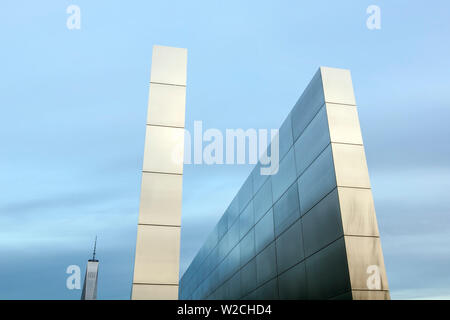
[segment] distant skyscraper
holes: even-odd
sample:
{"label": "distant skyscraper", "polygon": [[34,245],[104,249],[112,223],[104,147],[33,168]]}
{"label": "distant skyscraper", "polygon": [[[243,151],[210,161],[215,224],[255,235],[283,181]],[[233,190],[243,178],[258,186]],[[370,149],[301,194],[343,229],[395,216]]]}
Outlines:
{"label": "distant skyscraper", "polygon": [[97,286],[98,274],[98,270],[99,260],[95,259],[97,238],[96,236],[94,247],[93,255],[92,259],[88,260],[83,288],[81,300],[97,300]]}

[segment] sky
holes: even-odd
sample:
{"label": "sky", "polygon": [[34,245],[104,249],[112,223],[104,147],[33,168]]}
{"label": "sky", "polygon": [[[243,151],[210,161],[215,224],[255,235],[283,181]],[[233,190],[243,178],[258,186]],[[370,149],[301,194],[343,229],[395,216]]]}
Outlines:
{"label": "sky", "polygon": [[[100,260],[99,299],[129,299],[131,290],[152,50],[153,44],[188,48],[188,64],[186,128],[192,130],[194,121],[201,120],[204,128],[278,128],[320,66],[351,69],[392,299],[450,299],[450,127],[447,122],[450,117],[450,40],[450,3],[446,1],[319,0],[315,1],[177,1],[1,0],[0,9],[0,299],[80,299],[81,290],[69,290],[66,285],[68,265],[79,265],[83,274],[97,234],[97,256]],[[250,172],[251,165],[184,165],[180,276],[186,268]],[[370,4],[381,8],[381,30],[369,30],[366,25]],[[80,29],[67,29],[67,7],[79,5],[81,17]]]}

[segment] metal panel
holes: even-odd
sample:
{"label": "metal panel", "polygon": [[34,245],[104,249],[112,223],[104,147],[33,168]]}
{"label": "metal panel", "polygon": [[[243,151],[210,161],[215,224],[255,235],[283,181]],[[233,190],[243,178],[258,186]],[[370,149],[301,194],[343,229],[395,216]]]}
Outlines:
{"label": "metal panel", "polygon": [[258,253],[274,240],[274,225],[273,210],[270,210],[255,226],[255,238],[256,252]]}
{"label": "metal panel", "polygon": [[[269,179],[270,175],[262,175],[261,172],[261,166],[260,162],[258,162],[251,174],[253,181],[253,190],[255,194],[256,194],[265,182]],[[263,168],[269,167],[270,166],[263,165]]]}
{"label": "metal panel", "polygon": [[228,253],[230,249],[228,238],[229,240],[228,233],[219,241],[219,246],[218,244],[219,250],[219,261],[222,261]]}
{"label": "metal panel", "polygon": [[292,118],[290,113],[283,123],[279,130],[279,159],[283,159],[284,157],[292,146],[293,144],[292,123]]}
{"label": "metal panel", "polygon": [[352,106],[331,104],[327,103],[326,105],[326,109],[328,117],[328,121],[330,136],[332,142],[355,144],[363,144],[358,115],[357,108],[356,106]]}
{"label": "metal panel", "polygon": [[253,196],[253,182],[251,174],[244,183],[237,195],[238,199],[239,207],[239,212],[241,212],[245,209],[252,198]]}
{"label": "metal panel", "polygon": [[279,298],[285,300],[304,300],[307,298],[306,293],[307,284],[306,275],[305,263],[303,261],[285,272],[279,276],[278,280],[279,290]]}
{"label": "metal panel", "polygon": [[159,284],[178,284],[179,270],[180,231],[180,227],[167,227],[139,225],[137,234],[136,253],[134,272],[134,283]]}
{"label": "metal panel", "polygon": [[301,220],[299,220],[283,233],[280,237],[276,239],[276,247],[277,261],[278,273],[281,273],[303,260],[305,256],[304,254],[304,250],[302,233]]}
{"label": "metal panel", "polygon": [[255,237],[254,228],[241,240],[240,247],[240,257],[241,265],[244,265],[251,259],[255,256]]}
{"label": "metal panel", "polygon": [[241,295],[244,296],[251,292],[252,291],[256,288],[256,263],[255,259],[253,259],[246,265],[242,268],[240,272],[241,284]]}
{"label": "metal panel", "polygon": [[248,206],[246,208],[241,214],[239,218],[239,220],[240,238],[242,239],[247,233],[254,225],[254,215],[253,204],[251,201]]}
{"label": "metal panel", "polygon": [[251,297],[252,299],[261,300],[272,300],[279,299],[278,290],[278,286],[277,279],[275,278],[270,281],[266,283],[265,284],[254,291]]}
{"label": "metal panel", "polygon": [[218,226],[218,235],[220,240],[227,232],[228,230],[228,224],[227,220],[228,216],[225,214],[224,214],[219,221]]}
{"label": "metal panel", "polygon": [[229,291],[230,289],[229,295],[229,299],[233,300],[237,300],[240,299],[241,295],[241,274],[240,272],[236,272],[233,277],[229,280],[230,284]]}
{"label": "metal panel", "polygon": [[355,145],[339,144],[333,143],[332,147],[336,173],[336,178],[338,186],[347,186],[365,188],[370,188],[370,182],[364,149],[364,146]]}
{"label": "metal panel", "polygon": [[345,234],[348,235],[373,236],[379,236],[378,225],[376,219],[376,217],[371,189],[346,188],[342,187],[338,187],[339,198],[343,228]]}
{"label": "metal panel", "polygon": [[185,86],[186,84],[187,56],[187,50],[183,48],[179,48],[160,46],[154,46],[153,49],[151,76],[151,82],[156,83],[161,83],[179,85]]}
{"label": "metal panel", "polygon": [[228,257],[229,257],[229,263],[230,273],[233,274],[239,269],[241,265],[240,260],[240,244],[239,244],[233,248],[230,253]]}
{"label": "metal panel", "polygon": [[140,224],[174,225],[180,226],[181,222],[182,188],[182,176],[180,175],[157,174],[151,173],[143,173],[142,178],[139,221]]}
{"label": "metal panel", "polygon": [[184,127],[185,123],[185,109],[186,87],[182,86],[175,86],[163,84],[150,83],[150,90],[148,106],[147,124],[154,125],[180,127]]}
{"label": "metal panel", "polygon": [[343,294],[341,294],[339,295],[329,299],[330,300],[341,301],[345,301],[352,300],[353,298],[352,294],[351,292],[347,292]]}
{"label": "metal panel", "polygon": [[132,290],[132,300],[146,300],[150,299],[149,296],[153,300],[178,300],[178,286],[168,285],[158,285],[138,284],[134,284]]}
{"label": "metal panel", "polygon": [[227,218],[228,225],[228,229],[232,228],[231,227],[237,219],[239,215],[239,207],[237,195],[232,201],[227,210],[228,220]]}
{"label": "metal panel", "polygon": [[150,172],[155,172],[181,174],[183,173],[183,159],[184,137],[184,129],[153,126],[147,126],[146,135],[144,157],[143,171]]}
{"label": "metal panel", "polygon": [[330,143],[330,138],[326,110],[323,106],[322,108],[305,130],[296,142],[294,147],[295,149],[295,154],[297,173],[299,175],[305,171],[305,170]]}
{"label": "metal panel", "polygon": [[294,141],[299,137],[308,124],[314,117],[320,108],[325,102],[323,88],[322,77],[320,69],[315,75],[292,110],[292,124]]}
{"label": "metal panel", "polygon": [[356,105],[352,82],[350,70],[325,67],[320,68],[323,85],[323,89],[325,97],[325,101],[328,103],[346,104],[351,105]]}
{"label": "metal panel", "polygon": [[345,236],[345,243],[348,261],[348,265],[352,287],[353,290],[369,290],[368,283],[376,277],[380,280],[380,287],[375,290],[389,290],[388,286],[381,246],[379,238],[371,237],[361,237]]}
{"label": "metal panel", "polygon": [[293,184],[296,179],[296,175],[291,173],[296,172],[295,165],[294,149],[291,149],[284,159],[281,162],[279,166],[279,170],[277,174],[271,176],[272,182],[273,201],[275,202],[279,199],[289,186]]}
{"label": "metal panel", "polygon": [[305,249],[305,254],[307,257],[318,251],[337,239],[343,236],[343,231],[339,206],[339,202],[337,189],[332,192],[317,204],[302,218],[303,234],[303,238]]}
{"label": "metal panel", "polygon": [[303,215],[331,191],[336,187],[336,181],[331,147],[329,146],[324,150],[307,170],[300,177],[298,181],[301,214]]}
{"label": "metal panel", "polygon": [[351,290],[350,281],[345,248],[344,239],[343,237],[312,256],[306,260],[306,270],[308,286],[307,287],[307,295],[308,299],[327,299],[335,297]]}
{"label": "metal panel", "polygon": [[352,295],[354,300],[390,300],[390,296],[389,291],[352,291]]}
{"label": "metal panel", "polygon": [[281,198],[274,206],[274,215],[275,233],[277,237],[280,234],[296,220],[300,217],[299,202],[298,197],[297,184],[293,184]]}
{"label": "metal panel", "polygon": [[255,218],[255,222],[259,221],[264,215],[272,206],[272,192],[271,179],[269,178],[264,184],[261,188],[256,194],[253,201],[254,205]]}
{"label": "metal panel", "polygon": [[239,241],[240,239],[239,220],[236,220],[236,221],[231,227],[228,232],[229,234],[229,243],[230,247],[234,247]]}
{"label": "metal panel", "polygon": [[276,253],[275,246],[275,242],[267,247],[260,253],[256,257],[256,262],[257,282],[257,286],[259,286],[271,279],[277,276],[277,272]]}

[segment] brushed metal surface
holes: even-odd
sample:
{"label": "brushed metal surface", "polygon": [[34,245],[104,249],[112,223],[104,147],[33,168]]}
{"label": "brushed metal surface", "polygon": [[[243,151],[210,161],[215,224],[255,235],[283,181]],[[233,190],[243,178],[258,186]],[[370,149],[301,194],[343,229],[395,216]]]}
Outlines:
{"label": "brushed metal surface", "polygon": [[[381,286],[378,290],[389,290],[383,257],[381,247],[380,239],[375,237],[365,237],[345,236],[345,244],[351,283],[353,290],[369,290],[367,282],[370,276],[379,276]],[[378,272],[375,274],[374,270],[368,267],[378,267]]]}
{"label": "brushed metal surface", "polygon": [[295,151],[295,155],[297,172],[297,176],[303,173],[319,155],[330,143],[330,137],[329,133],[326,109],[323,106],[318,113],[307,127],[303,133],[296,142],[294,147]]}
{"label": "brushed metal surface", "polygon": [[160,83],[184,86],[186,85],[187,75],[187,50],[183,48],[178,48],[155,45],[153,48],[151,72],[151,83]]}
{"label": "brushed metal surface", "polygon": [[349,70],[335,68],[325,67],[321,67],[320,69],[323,88],[326,103],[334,103],[341,104],[356,105],[352,81],[351,74]]}
{"label": "brushed metal surface", "polygon": [[336,187],[335,168],[333,161],[331,146],[328,146],[317,158],[311,165],[300,177],[298,181],[298,188],[300,203],[301,214],[303,215],[306,213],[324,197]]}
{"label": "brushed metal surface", "polygon": [[307,300],[307,290],[306,292],[307,284],[305,262],[302,262],[293,267],[285,272],[279,275],[278,279],[279,291],[279,298],[283,300]]}
{"label": "brushed metal surface", "polygon": [[378,225],[377,223],[372,193],[370,189],[364,189],[352,188],[338,187],[339,199],[342,222],[344,233],[347,235],[372,236],[377,237],[379,236]]}
{"label": "brushed metal surface", "polygon": [[179,269],[180,232],[180,227],[171,227],[157,226],[139,225],[137,233],[136,253],[134,271],[134,283],[155,284],[169,284],[178,285]]}
{"label": "brushed metal surface", "polygon": [[256,252],[258,253],[274,240],[274,223],[273,210],[270,210],[255,226],[255,240]]}
{"label": "brushed metal surface", "polygon": [[351,290],[351,286],[345,248],[344,238],[339,239],[327,247],[310,257],[306,259],[307,291],[307,298],[311,300],[320,299],[329,299],[349,291]]}
{"label": "brushed metal surface", "polygon": [[301,221],[299,220],[294,224],[276,239],[276,245],[277,263],[278,273],[281,273],[303,260],[305,256],[304,251],[302,231]]}
{"label": "brushed metal surface", "polygon": [[143,173],[142,178],[141,194],[140,199],[139,224],[171,225],[180,226],[181,222],[182,192],[182,176],[178,175],[174,175],[147,173]]}
{"label": "brushed metal surface", "polygon": [[348,187],[369,188],[371,187],[370,182],[366,160],[365,154],[363,146],[332,143],[332,146],[334,163],[336,174],[336,180],[338,186]]}
{"label": "brushed metal surface", "polygon": [[328,195],[312,208],[307,214],[302,217],[302,226],[303,238],[305,250],[305,254],[307,257],[320,250],[339,238],[343,236],[343,232],[342,223],[339,205],[339,201],[337,189],[336,189]]}
{"label": "brushed metal surface", "polygon": [[138,284],[134,284],[132,290],[132,299],[135,300],[178,300],[178,286],[164,285],[158,285]]}
{"label": "brushed metal surface", "polygon": [[321,70],[319,69],[316,73],[311,81],[297,102],[292,110],[292,124],[294,142],[297,139],[325,102]]}
{"label": "brushed metal surface", "polygon": [[184,129],[167,127],[151,126],[147,126],[145,144],[144,156],[143,171],[150,172],[176,174],[183,174],[184,138]]}
{"label": "brushed metal surface", "polygon": [[154,125],[180,127],[184,127],[185,123],[185,111],[186,87],[151,83],[150,88],[148,107],[147,124]]}
{"label": "brushed metal surface", "polygon": [[363,143],[357,109],[357,107],[355,106],[340,105],[328,103],[326,105],[326,110],[328,118],[328,123],[331,142],[354,144],[358,144],[362,145]]}
{"label": "brushed metal surface", "polygon": [[285,157],[280,163],[279,168],[277,174],[271,176],[272,185],[273,201],[276,202],[283,194],[288,187],[295,182],[296,178],[295,171],[296,173],[294,149],[291,149]]}
{"label": "brushed metal surface", "polygon": [[275,242],[273,242],[256,256],[256,264],[257,282],[257,286],[259,286],[271,279],[276,277],[277,273],[276,254],[275,246]]}

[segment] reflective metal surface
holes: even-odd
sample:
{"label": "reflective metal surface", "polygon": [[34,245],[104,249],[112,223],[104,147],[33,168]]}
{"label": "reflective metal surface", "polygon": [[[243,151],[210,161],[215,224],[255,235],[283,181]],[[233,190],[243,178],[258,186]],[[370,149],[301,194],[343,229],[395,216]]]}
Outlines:
{"label": "reflective metal surface", "polygon": [[266,247],[270,243],[274,240],[274,225],[273,210],[270,210],[255,226],[255,240],[256,252],[258,253]]}
{"label": "reflective metal surface", "polygon": [[277,266],[276,259],[275,242],[268,246],[261,252],[256,256],[256,263],[257,281],[257,285],[260,286],[265,283],[269,280],[274,278],[277,274]]}
{"label": "reflective metal surface", "polygon": [[298,181],[298,188],[300,203],[301,215],[305,214],[324,197],[336,187],[335,169],[334,166],[331,146],[328,146],[317,158],[300,177]]}
{"label": "reflective metal surface", "polygon": [[332,143],[332,145],[334,162],[336,174],[336,178],[338,186],[349,187],[370,188],[370,182],[366,160],[363,146]]}
{"label": "reflective metal surface", "polygon": [[326,67],[321,67],[320,70],[322,76],[323,90],[326,103],[336,103],[341,104],[356,105],[356,104],[350,70]]}
{"label": "reflective metal surface", "polygon": [[344,239],[340,238],[322,250],[316,253],[312,256],[306,259],[307,289],[307,295],[308,299],[329,299],[346,292],[351,289],[349,274],[349,270],[346,257]]}
{"label": "reflective metal surface", "polygon": [[[173,174],[183,174],[183,154],[182,149],[184,145],[184,130],[177,128],[154,126],[147,126],[145,145],[143,169],[144,172],[166,173]],[[177,150],[181,151],[177,155]]]}
{"label": "reflective metal surface", "polygon": [[[183,170],[186,79],[187,53],[186,49],[154,46],[153,51],[144,154],[140,209],[138,224],[132,293],[132,299],[178,299],[181,210],[182,200],[182,176]],[[194,276],[185,279],[183,283],[187,284],[192,281],[203,281],[199,277]],[[204,251],[198,256],[203,257],[206,251]],[[200,258],[196,258],[197,264]]]}
{"label": "reflective metal surface", "polygon": [[140,206],[139,223],[144,224],[169,225],[180,226],[181,222],[181,216],[180,216],[182,201],[182,176],[178,175],[169,175],[150,173],[143,173],[142,178],[141,197]]}
{"label": "reflective metal surface", "polygon": [[172,285],[174,286],[168,285],[157,285],[137,284],[133,284],[132,293],[133,300],[149,300],[151,297],[151,300],[178,300],[178,286]]}
{"label": "reflective metal surface", "polygon": [[150,83],[149,106],[147,118],[147,124],[154,125],[184,127],[185,119],[185,110],[186,88],[185,86],[175,86],[160,84]]}
{"label": "reflective metal surface", "polygon": [[354,144],[362,145],[363,143],[360,127],[357,110],[357,106],[345,106],[328,103],[326,105],[326,109],[328,120],[329,131],[331,142]]}
{"label": "reflective metal surface", "polygon": [[186,71],[187,67],[187,50],[183,48],[178,48],[154,45],[153,50],[151,72],[151,83],[160,83],[172,85],[178,85],[185,86],[187,77]]}
{"label": "reflective metal surface", "polygon": [[306,256],[309,256],[320,250],[339,238],[343,236],[343,231],[339,205],[337,188],[329,194],[317,204],[302,218],[303,234],[303,238]]}
{"label": "reflective metal surface", "polygon": [[307,298],[306,285],[306,274],[305,263],[303,262],[296,265],[285,272],[279,275],[278,279],[279,291],[279,298],[285,300],[304,300]]}
{"label": "reflective metal surface", "polygon": [[274,220],[275,234],[278,236],[288,227],[295,221],[300,217],[300,212],[298,196],[298,188],[295,182],[286,192],[274,206]]}
{"label": "reflective metal surface", "polygon": [[294,152],[292,148],[281,162],[279,166],[279,170],[277,174],[271,176],[272,184],[272,189],[273,201],[276,202],[282,195],[291,184],[295,182],[296,178],[296,174],[291,174],[296,172]]}
{"label": "reflective metal surface", "polygon": [[178,285],[180,238],[180,227],[170,227],[146,225],[139,225],[138,230],[136,248],[136,253],[134,271],[134,282],[144,284],[169,284]]}
{"label": "reflective metal surface", "polygon": [[328,145],[330,142],[330,136],[329,134],[326,110],[323,106],[322,108],[307,127],[303,133],[296,142],[294,148],[295,148],[295,152],[297,175],[302,174]]}
{"label": "reflective metal surface", "polygon": [[288,229],[276,239],[276,244],[277,264],[278,272],[281,273],[303,260],[305,256],[304,253],[304,246],[303,242],[301,221],[299,220],[295,223]]}
{"label": "reflective metal surface", "polygon": [[259,190],[256,194],[253,201],[254,205],[255,219],[256,222],[260,220],[267,212],[272,206],[273,205],[272,194],[272,184],[270,176],[269,178]]}

